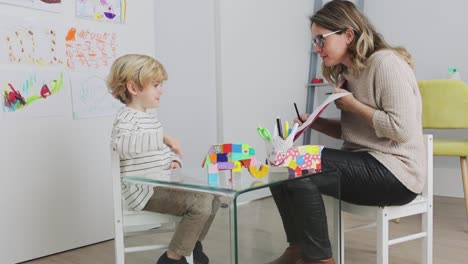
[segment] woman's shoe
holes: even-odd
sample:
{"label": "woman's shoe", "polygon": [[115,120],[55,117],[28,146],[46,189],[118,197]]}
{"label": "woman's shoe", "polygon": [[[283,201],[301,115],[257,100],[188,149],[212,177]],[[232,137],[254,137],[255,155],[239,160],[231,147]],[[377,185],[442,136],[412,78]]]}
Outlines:
{"label": "woman's shoe", "polygon": [[300,258],[302,253],[302,247],[299,245],[290,245],[280,257],[276,259],[271,262],[266,263],[268,264],[293,264],[297,262]]}

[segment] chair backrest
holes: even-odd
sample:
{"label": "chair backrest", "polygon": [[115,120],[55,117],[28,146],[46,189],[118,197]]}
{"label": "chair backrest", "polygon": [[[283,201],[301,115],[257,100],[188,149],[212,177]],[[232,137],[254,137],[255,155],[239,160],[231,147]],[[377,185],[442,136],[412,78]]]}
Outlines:
{"label": "chair backrest", "polygon": [[114,217],[117,223],[123,224],[122,221],[123,210],[122,207],[122,194],[121,187],[120,164],[120,159],[118,151],[116,144],[111,144],[111,171],[113,190]]}
{"label": "chair backrest", "polygon": [[423,110],[422,124],[423,128],[436,129],[457,129],[468,128],[468,120],[466,112],[468,108],[468,86],[462,81],[449,79],[443,80],[427,80],[417,81],[422,98]]}
{"label": "chair backrest", "polygon": [[432,201],[433,193],[433,136],[425,133],[424,138],[424,142],[426,150],[426,156],[425,156],[427,164],[426,165],[427,167],[426,176],[427,174],[426,181],[422,194],[423,197],[427,199],[431,199]]}
{"label": "chair backrest", "polygon": [[132,211],[122,200],[120,165],[120,159],[117,147],[117,145],[111,145],[111,170],[113,186],[113,194],[114,216],[117,225],[121,225],[125,231],[125,232],[135,230],[145,230],[147,226],[159,226],[166,223],[176,223],[180,222],[180,217],[176,216],[145,211]]}

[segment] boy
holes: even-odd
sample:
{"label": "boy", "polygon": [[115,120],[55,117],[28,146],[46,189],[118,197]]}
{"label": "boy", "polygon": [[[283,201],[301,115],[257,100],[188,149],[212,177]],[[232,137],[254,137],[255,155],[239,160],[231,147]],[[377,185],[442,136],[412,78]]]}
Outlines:
{"label": "boy", "polygon": [[[120,157],[121,173],[122,177],[142,174],[146,172],[181,168],[181,150],[178,141],[164,133],[161,123],[155,116],[146,113],[147,109],[159,107],[160,99],[163,92],[162,84],[167,78],[167,74],[162,64],[150,56],[134,54],[120,56],[113,64],[107,82],[111,94],[126,105],[118,113],[113,126],[112,137],[112,142],[117,143]],[[177,227],[168,249],[158,260],[156,264],[182,264],[187,262],[184,256],[189,256],[192,252],[195,264],[209,264],[209,259],[203,252],[201,241],[205,237],[219,207],[220,203],[217,197],[210,194],[192,192],[162,187],[155,187],[142,183],[133,183],[122,181],[123,202],[130,208],[137,211],[144,210],[173,215],[182,216],[182,220]]]}

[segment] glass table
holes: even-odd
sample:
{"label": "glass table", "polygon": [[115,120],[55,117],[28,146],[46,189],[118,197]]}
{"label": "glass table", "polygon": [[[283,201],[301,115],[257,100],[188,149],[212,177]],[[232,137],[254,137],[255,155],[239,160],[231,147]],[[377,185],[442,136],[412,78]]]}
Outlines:
{"label": "glass table", "polygon": [[[335,190],[339,194],[339,180],[335,173],[329,174],[333,170],[325,171],[319,171],[298,177],[290,176],[286,168],[270,167],[269,173],[263,178],[253,178],[244,167],[241,172],[232,173],[229,171],[220,171],[216,179],[210,178],[209,180],[207,169],[200,168],[188,168],[178,169],[170,171],[150,173],[135,177],[124,177],[125,180],[135,181],[148,183],[157,186],[162,186],[199,192],[203,192],[226,197],[228,201],[229,215],[230,237],[231,242],[230,249],[230,263],[239,263],[238,250],[238,208],[237,210],[238,197],[243,194],[257,190],[270,187],[292,181],[302,180],[301,179],[327,178],[325,181],[321,180],[327,187]],[[341,220],[340,213],[339,199],[335,199],[335,206],[331,210],[327,207],[327,216],[332,229],[331,241],[333,245],[334,256],[336,263],[340,263],[340,224]]]}

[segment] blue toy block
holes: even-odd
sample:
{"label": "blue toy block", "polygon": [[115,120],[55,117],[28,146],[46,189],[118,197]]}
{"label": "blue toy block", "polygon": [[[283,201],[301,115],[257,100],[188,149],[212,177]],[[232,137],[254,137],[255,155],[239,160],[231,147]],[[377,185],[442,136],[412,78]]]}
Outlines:
{"label": "blue toy block", "polygon": [[296,159],[297,166],[298,165],[303,165],[305,164],[304,157],[305,156],[298,156]]}
{"label": "blue toy block", "polygon": [[242,144],[232,144],[232,152],[235,153],[242,153]]}
{"label": "blue toy block", "polygon": [[217,154],[217,160],[218,164],[220,162],[227,162],[228,160],[227,154]]}
{"label": "blue toy block", "polygon": [[219,182],[219,180],[218,173],[209,173],[208,176],[208,183],[211,187],[213,185],[217,186]]}

